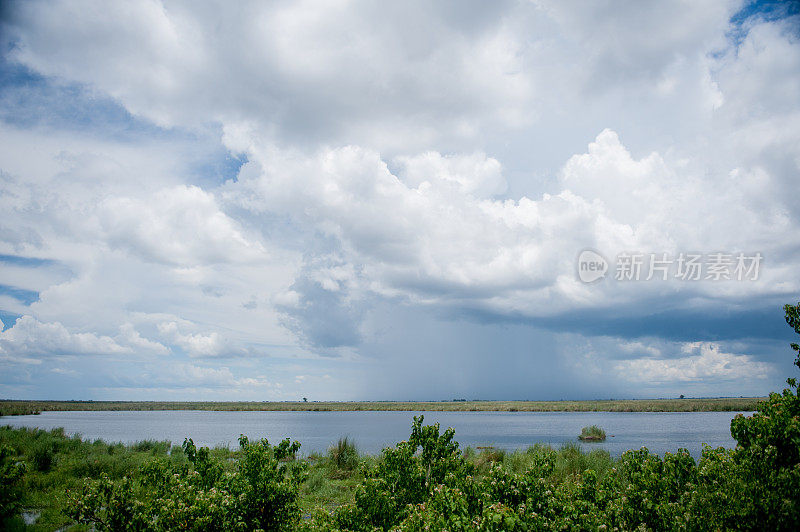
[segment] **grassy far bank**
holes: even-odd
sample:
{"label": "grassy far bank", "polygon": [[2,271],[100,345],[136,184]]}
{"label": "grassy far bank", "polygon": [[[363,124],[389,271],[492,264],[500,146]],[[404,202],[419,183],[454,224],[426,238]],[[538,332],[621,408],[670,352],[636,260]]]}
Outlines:
{"label": "grassy far bank", "polygon": [[467,401],[411,402],[378,401],[370,402],[179,402],[135,401],[32,401],[0,400],[0,415],[20,415],[33,414],[45,411],[130,411],[175,410],[246,411],[488,411],[511,412],[699,412],[722,411],[755,411],[759,403],[766,401],[766,397],[748,398],[655,399],[629,400],[559,401]]}

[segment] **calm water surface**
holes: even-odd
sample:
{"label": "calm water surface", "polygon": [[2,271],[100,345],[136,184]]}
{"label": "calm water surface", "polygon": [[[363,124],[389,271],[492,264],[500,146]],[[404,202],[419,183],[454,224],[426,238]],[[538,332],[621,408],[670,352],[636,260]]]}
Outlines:
{"label": "calm water surface", "polygon": [[626,450],[646,447],[659,454],[685,447],[698,459],[704,442],[712,446],[734,447],[735,443],[730,434],[730,422],[736,412],[656,413],[560,412],[556,413],[520,412],[230,412],[203,411],[78,411],[74,412],[44,412],[40,415],[0,417],[0,425],[50,429],[62,426],[69,435],[79,434],[86,439],[130,443],[146,439],[171,441],[180,445],[185,437],[191,437],[197,445],[238,447],[238,436],[245,433],[250,439],[267,437],[273,444],[287,436],[302,443],[302,453],[323,452],[340,437],[347,436],[354,439],[361,451],[376,454],[383,448],[408,438],[413,415],[424,414],[426,423],[440,422],[442,428],[453,427],[456,431],[456,440],[463,446],[493,446],[509,450],[526,448],[536,443],[546,443],[557,447],[566,442],[575,442],[582,427],[595,424],[604,428],[608,436],[606,442],[582,444],[584,448],[603,448],[616,457]]}

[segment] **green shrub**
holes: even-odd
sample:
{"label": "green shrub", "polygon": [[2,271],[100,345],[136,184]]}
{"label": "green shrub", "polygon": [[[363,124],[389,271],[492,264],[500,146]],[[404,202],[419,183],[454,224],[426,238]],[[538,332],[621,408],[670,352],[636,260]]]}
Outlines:
{"label": "green shrub", "polygon": [[17,514],[20,507],[20,501],[22,496],[21,487],[22,478],[25,471],[24,464],[14,460],[14,453],[10,447],[4,445],[0,447],[0,525]]}
{"label": "green shrub", "polygon": [[474,472],[474,467],[466,462],[455,441],[453,428],[440,434],[439,424],[423,426],[423,416],[414,417],[411,436],[408,441],[400,442],[396,447],[383,450],[381,460],[373,467],[367,470],[364,482],[356,488],[353,504],[340,507],[325,519],[325,526],[331,529],[359,530],[388,529],[396,526],[408,516],[411,508],[428,500],[436,486],[465,487],[469,482],[470,474]]}
{"label": "green shrub", "polygon": [[240,439],[239,459],[235,471],[226,471],[222,463],[205,447],[197,449],[191,439],[184,441],[183,450],[190,467],[175,466],[170,460],[156,459],[141,467],[137,476],[113,480],[103,473],[98,481],[86,481],[81,489],[69,493],[69,515],[78,522],[88,524],[99,530],[272,530],[279,531],[296,529],[300,517],[299,488],[305,477],[305,465],[294,459],[300,444],[286,440],[274,447],[265,440],[252,443],[243,435]]}

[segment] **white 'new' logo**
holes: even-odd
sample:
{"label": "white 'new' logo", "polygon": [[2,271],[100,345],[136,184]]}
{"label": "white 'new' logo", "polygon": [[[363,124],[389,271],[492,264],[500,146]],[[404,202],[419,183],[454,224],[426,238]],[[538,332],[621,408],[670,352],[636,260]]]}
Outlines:
{"label": "white 'new' logo", "polygon": [[578,276],[581,281],[585,283],[590,283],[603,278],[608,270],[608,263],[605,258],[598,253],[592,250],[583,250],[578,257]]}

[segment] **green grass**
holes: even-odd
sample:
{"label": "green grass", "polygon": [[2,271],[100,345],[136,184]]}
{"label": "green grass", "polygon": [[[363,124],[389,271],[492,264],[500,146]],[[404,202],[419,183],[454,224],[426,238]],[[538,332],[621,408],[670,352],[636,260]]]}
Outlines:
{"label": "green grass", "polygon": [[[312,455],[305,459],[309,462],[308,480],[302,485],[300,503],[305,515],[311,514],[317,508],[328,510],[352,501],[355,487],[365,479],[358,468],[352,469],[340,468],[330,456]],[[370,459],[375,460],[372,456]]]}
{"label": "green grass", "polygon": [[37,415],[41,411],[33,406],[33,402],[27,401],[0,401],[0,416],[27,415]]}
{"label": "green grass", "polygon": [[605,431],[596,425],[591,425],[593,426],[583,427],[581,433],[578,437],[581,441],[603,441],[606,439],[606,435]]}
{"label": "green grass", "polygon": [[328,458],[338,469],[346,471],[352,471],[358,467],[359,463],[359,454],[354,442],[346,437],[339,439],[337,443],[328,450]]}
{"label": "green grass", "polygon": [[549,480],[559,483],[574,481],[575,477],[587,469],[592,469],[602,478],[613,467],[615,462],[607,451],[600,449],[596,449],[586,452],[578,445],[573,443],[567,443],[556,449],[546,444],[537,444],[524,450],[507,451],[490,447],[485,447],[477,449],[466,448],[463,452],[466,459],[476,465],[479,476],[487,474],[492,466],[498,464],[507,470],[518,474],[533,469],[543,456],[551,458],[555,464],[555,471]]}
{"label": "green grass", "polygon": [[200,410],[223,411],[489,411],[512,412],[683,412],[732,411],[754,411],[759,403],[767,399],[763,397],[751,398],[656,399],[577,401],[453,401],[431,402],[393,402],[389,401],[359,402],[183,402],[111,401],[0,401],[0,415],[32,414],[44,411],[101,411]]}

